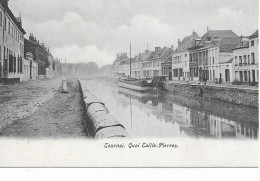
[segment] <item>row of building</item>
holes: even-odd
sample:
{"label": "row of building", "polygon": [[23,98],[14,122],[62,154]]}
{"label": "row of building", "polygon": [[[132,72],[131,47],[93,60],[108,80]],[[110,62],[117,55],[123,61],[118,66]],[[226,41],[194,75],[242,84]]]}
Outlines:
{"label": "row of building", "polygon": [[[166,76],[167,80],[180,81],[208,81],[218,83],[248,84],[253,85],[257,85],[259,72],[258,67],[258,47],[259,41],[258,34],[258,30],[249,36],[239,36],[231,30],[211,30],[207,27],[207,31],[201,38],[194,30],[190,35],[178,40],[178,44],[176,49],[172,47],[155,47],[154,51],[147,50],[144,52],[139,54],[130,60],[126,53],[119,53],[116,58],[113,71],[115,76],[126,76],[138,79],[149,78],[160,76]],[[131,74],[130,71],[130,61],[131,63]]]}
{"label": "row of building", "polygon": [[8,0],[1,0],[0,3],[0,82],[15,82],[26,81],[31,79],[44,78],[51,78],[55,77],[59,75],[59,69],[60,61],[54,58],[47,47],[33,36],[31,33],[28,40],[23,37],[26,33],[22,26],[21,13],[18,18],[14,16],[8,5]]}

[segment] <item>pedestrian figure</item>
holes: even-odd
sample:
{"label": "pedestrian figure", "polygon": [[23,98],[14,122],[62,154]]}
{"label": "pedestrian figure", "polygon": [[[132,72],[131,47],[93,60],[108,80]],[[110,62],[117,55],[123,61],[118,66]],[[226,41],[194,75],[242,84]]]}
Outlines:
{"label": "pedestrian figure", "polygon": [[204,78],[204,82],[206,86],[207,80],[207,78]]}

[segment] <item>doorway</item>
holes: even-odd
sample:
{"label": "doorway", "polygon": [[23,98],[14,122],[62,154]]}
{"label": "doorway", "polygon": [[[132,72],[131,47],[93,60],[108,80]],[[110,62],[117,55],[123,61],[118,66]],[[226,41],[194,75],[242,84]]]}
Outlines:
{"label": "doorway", "polygon": [[226,82],[230,82],[230,70],[229,69],[225,69],[225,80]]}

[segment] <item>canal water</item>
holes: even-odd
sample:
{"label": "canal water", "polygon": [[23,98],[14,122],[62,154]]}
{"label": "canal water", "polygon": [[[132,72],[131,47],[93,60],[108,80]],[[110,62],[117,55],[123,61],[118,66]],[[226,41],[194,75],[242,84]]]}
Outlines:
{"label": "canal water", "polygon": [[217,101],[212,101],[196,98],[186,97],[163,91],[156,91],[147,93],[143,93],[118,87],[117,84],[100,80],[87,80],[88,90],[104,102],[106,106],[114,117],[123,124],[130,135],[134,138],[156,138],[179,137],[205,138],[224,139],[229,139],[254,140],[258,139],[259,134],[258,127],[258,109],[245,107]]}

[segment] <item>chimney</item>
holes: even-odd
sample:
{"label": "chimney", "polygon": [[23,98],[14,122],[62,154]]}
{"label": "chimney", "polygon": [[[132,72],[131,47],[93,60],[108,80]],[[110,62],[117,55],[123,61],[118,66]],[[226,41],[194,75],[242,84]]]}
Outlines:
{"label": "chimney", "polygon": [[22,26],[22,22],[21,15],[21,11],[19,14],[19,17],[16,17],[17,21],[21,28]]}
{"label": "chimney", "polygon": [[7,7],[8,7],[8,1],[10,0],[1,0],[3,5]]}
{"label": "chimney", "polygon": [[155,52],[159,51],[161,48],[162,47],[155,47]]}
{"label": "chimney", "polygon": [[195,38],[195,33],[194,28],[192,34],[193,38]]}
{"label": "chimney", "polygon": [[30,33],[29,39],[30,41],[34,41],[34,38],[32,33]]}
{"label": "chimney", "polygon": [[179,38],[178,41],[178,47],[181,43],[180,39]]}
{"label": "chimney", "polygon": [[210,29],[207,25],[207,32],[211,30]]}
{"label": "chimney", "polygon": [[172,45],[171,44],[171,49],[174,50],[174,46]]}

